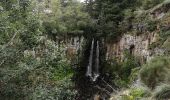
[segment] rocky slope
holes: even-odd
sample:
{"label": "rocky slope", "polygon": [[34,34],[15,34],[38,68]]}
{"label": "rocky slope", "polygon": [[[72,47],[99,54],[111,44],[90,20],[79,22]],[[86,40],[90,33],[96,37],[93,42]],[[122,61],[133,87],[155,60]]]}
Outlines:
{"label": "rocky slope", "polygon": [[[143,22],[138,23],[132,27],[134,27],[134,28],[132,32],[128,32],[123,35],[122,36],[116,43],[107,43],[107,59],[111,59],[115,58],[119,60],[117,61],[123,61],[124,59],[124,52],[125,50],[129,50],[131,54],[132,54],[137,57],[139,57],[141,62],[144,62],[150,60],[153,56],[157,55],[161,55],[164,54],[165,50],[166,49],[161,46],[157,45],[157,47],[152,47],[153,44],[158,44],[156,43],[162,42],[164,43],[167,38],[163,41],[161,41],[159,40],[165,38],[160,36],[162,35],[161,33],[162,31],[166,31],[167,32],[170,28],[170,3],[168,3],[167,2],[159,5],[154,8],[144,12],[142,13],[147,15],[145,16],[148,18],[149,18],[154,21],[158,21],[158,23],[155,23],[156,28],[152,31],[149,31],[145,28],[147,27],[147,23],[142,24]],[[138,35],[136,32],[136,30],[140,30],[140,28],[142,32]],[[141,23],[142,27],[139,26]],[[145,20],[144,18],[143,20]],[[162,43],[161,45],[163,45]]]}

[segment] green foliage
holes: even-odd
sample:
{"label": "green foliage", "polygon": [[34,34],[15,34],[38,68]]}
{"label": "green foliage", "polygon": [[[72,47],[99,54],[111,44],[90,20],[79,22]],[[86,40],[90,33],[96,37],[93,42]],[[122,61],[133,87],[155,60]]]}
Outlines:
{"label": "green foliage", "polygon": [[170,86],[165,84],[162,85],[157,87],[154,93],[153,94],[153,99],[156,100],[166,100],[170,99]]}
{"label": "green foliage", "polygon": [[[145,28],[139,30],[146,31],[147,28],[150,31],[154,31],[155,28],[156,30],[156,21],[149,21],[151,20],[150,18],[148,22],[144,21],[149,17],[145,18],[141,18],[141,22],[134,23],[134,19],[135,20],[140,18],[134,18],[136,17],[136,13],[140,13],[142,11],[141,8],[148,9],[157,5],[158,4],[162,3],[164,0],[143,0],[145,1],[137,0],[121,0],[117,1],[109,0],[102,1],[104,0],[95,0],[94,2],[92,1],[87,0],[88,5],[86,6],[88,7],[87,9],[91,16],[96,20],[95,34],[100,36],[103,37],[107,37],[108,40],[113,40],[113,38],[115,39],[120,36],[121,36],[121,34],[132,30],[135,26],[135,24],[139,24],[143,26],[139,27],[140,28]],[[137,17],[145,15],[145,13],[142,14]],[[138,11],[140,12],[135,12]]]}
{"label": "green foliage", "polygon": [[149,45],[149,49],[152,50],[158,46],[160,46],[159,42],[154,42],[156,43],[153,43]]}
{"label": "green foliage", "polygon": [[72,77],[73,73],[73,70],[72,70],[70,65],[65,61],[59,61],[57,64],[53,62],[51,63],[55,64],[52,66],[55,66],[54,73],[53,74],[54,80],[60,80],[68,77]]}
{"label": "green foliage", "polygon": [[151,95],[150,91],[146,90],[148,89],[142,88],[132,88],[130,91],[130,95],[134,97],[135,100],[141,98],[147,97]]}
{"label": "green foliage", "polygon": [[144,0],[142,1],[143,5],[143,8],[146,9],[146,10],[151,8],[157,5],[158,4],[162,3],[164,0]]}
{"label": "green foliage", "polygon": [[117,66],[116,75],[116,77],[114,81],[115,81],[116,85],[120,86],[121,87],[128,87],[128,85],[136,79],[138,75],[137,76],[139,69],[140,68],[136,68],[139,66],[139,62],[137,58],[136,58],[127,51],[125,51],[125,56],[124,60],[125,59],[123,63],[121,65]]}
{"label": "green foliage", "polygon": [[20,37],[22,42],[26,49],[28,49],[36,47],[38,45],[38,41],[39,37],[37,37],[41,35],[40,28],[40,24],[38,19],[36,15],[31,15],[33,16],[30,16],[25,20],[24,25],[28,28],[26,29],[21,33]]}
{"label": "green foliage", "polygon": [[[107,39],[114,40],[124,32],[132,29],[132,22],[135,16],[134,13],[135,9],[141,4],[141,0],[96,0],[86,4],[88,13],[85,10],[83,4],[75,0],[44,0],[44,3],[39,0],[2,0],[0,3],[0,87],[0,98],[4,100],[68,100],[74,100],[76,92],[74,89],[74,85],[71,80],[74,72],[69,62],[64,55],[62,50],[58,51],[58,47],[54,41],[58,37],[61,39],[69,35],[77,35],[75,36],[83,35],[86,37],[107,37]],[[115,81],[120,86],[127,86],[130,80],[132,81],[137,78],[138,68],[138,62],[135,57],[127,53],[124,61],[121,65],[113,63],[107,65],[102,71]],[[169,60],[160,57],[159,60],[153,60],[148,64],[145,65],[141,72],[141,78],[146,85],[153,88],[159,83],[169,79],[168,75],[169,65]],[[134,98],[143,96],[143,91],[139,89],[135,89],[131,91],[130,97],[126,97],[130,100],[133,100]],[[154,0],[144,0],[144,9],[148,9],[163,1]],[[148,31],[155,31],[157,22],[153,21],[148,22]],[[169,31],[163,31],[160,34],[161,38],[169,36]],[[53,38],[51,40],[47,37]]]}
{"label": "green foliage", "polygon": [[166,31],[162,30],[159,34],[163,41],[165,41],[170,35],[170,30],[164,30]]}
{"label": "green foliage", "polygon": [[48,100],[46,99],[55,100],[74,100],[75,98],[76,91],[71,87],[73,87],[72,83],[69,79],[65,79],[67,80],[64,80],[59,84],[56,86],[51,87],[47,85],[41,84],[37,86],[36,86],[35,90],[32,94],[30,98],[32,100]]}
{"label": "green foliage", "polygon": [[76,92],[73,88],[74,86],[71,79],[73,72],[71,67],[64,55],[62,51],[58,52],[58,47],[55,42],[50,40],[45,36],[43,36],[43,31],[42,20],[36,12],[34,8],[36,8],[33,3],[37,1],[23,0],[9,0],[0,2],[0,61],[0,81],[1,85],[0,90],[0,98],[4,100],[48,100],[46,99],[55,100],[72,100],[74,97]]}
{"label": "green foliage", "polygon": [[156,21],[148,20],[147,23],[147,30],[151,32],[155,31],[157,28],[158,21]]}
{"label": "green foliage", "polygon": [[116,84],[116,86],[121,86],[119,87],[123,86],[127,86],[125,81],[124,81],[120,78],[121,66],[115,59],[110,59],[112,60],[107,61],[107,64],[106,62],[103,68],[102,67],[102,72],[105,76],[106,74],[106,79],[108,77],[111,83],[110,82],[110,84],[114,83],[112,84]]}
{"label": "green foliage", "polygon": [[169,61],[170,61],[168,57],[157,57],[153,59],[148,63],[144,65],[143,66],[140,72],[140,77],[142,82],[150,88],[153,89],[158,85],[163,82],[167,82],[169,79],[169,72],[168,72],[170,68],[170,64]]}
{"label": "green foliage", "polygon": [[170,53],[170,38],[169,36],[165,42],[164,42],[162,46],[166,51],[167,55],[168,54]]}
{"label": "green foliage", "polygon": [[107,61],[107,64],[106,62],[104,69],[103,67],[103,72],[109,74],[110,76],[114,76],[118,75],[120,71],[120,67],[121,67],[116,61],[115,59],[110,59],[112,60]]}
{"label": "green foliage", "polygon": [[130,74],[129,79],[130,83],[132,83],[136,80],[138,79],[140,68],[138,67],[139,68],[135,68],[131,70],[131,76]]}
{"label": "green foliage", "polygon": [[[48,34],[50,36],[55,40],[55,38],[53,37],[60,36],[58,37],[63,37],[67,35],[83,35],[85,32],[85,28],[91,23],[90,16],[84,11],[84,7],[83,6],[80,2],[73,0],[73,1],[71,0],[67,2],[64,3],[63,1],[59,0],[52,0],[50,3],[50,8],[49,8],[51,12],[50,14],[47,14],[43,12],[41,12],[41,17],[43,21],[43,27],[45,28],[44,32]],[[44,9],[46,9],[45,7]],[[49,20],[46,20],[47,19]]]}
{"label": "green foliage", "polygon": [[121,100],[134,100],[132,96],[124,95],[122,95],[120,99]]}
{"label": "green foliage", "polygon": [[116,100],[141,100],[142,99],[143,100],[143,98],[146,98],[150,96],[151,95],[150,91],[149,91],[146,89],[142,87],[134,88],[134,87],[121,92],[119,95],[120,96],[114,96],[117,97]]}
{"label": "green foliage", "polygon": [[131,55],[128,51],[125,51],[125,60],[122,65],[121,71],[121,75],[122,79],[126,80],[130,80],[128,79],[131,74],[132,70],[133,69],[139,66],[138,63],[140,63],[136,60],[138,59],[135,59],[135,57]]}
{"label": "green foliage", "polygon": [[119,77],[115,79],[114,82],[116,85],[117,86],[122,87],[126,87],[127,88],[129,84],[127,81],[128,80],[124,80]]}

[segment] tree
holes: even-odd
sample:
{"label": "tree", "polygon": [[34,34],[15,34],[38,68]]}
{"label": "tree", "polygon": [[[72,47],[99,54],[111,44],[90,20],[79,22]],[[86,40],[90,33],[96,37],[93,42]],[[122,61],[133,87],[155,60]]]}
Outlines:
{"label": "tree", "polygon": [[93,19],[96,20],[96,28],[95,26],[96,31],[94,31],[96,35],[98,35],[100,37],[105,37],[109,38],[109,37],[113,39],[114,37],[114,39],[120,36],[122,32],[119,25],[123,21],[124,17],[124,10],[129,9],[134,9],[140,4],[138,0],[94,0],[96,1],[90,0],[88,0],[86,1],[87,5],[87,10],[90,14]]}
{"label": "tree", "polygon": [[[0,98],[4,100],[23,100],[28,99],[35,100],[39,100],[52,98],[54,100],[56,99],[65,100],[74,98],[75,93],[72,82],[70,81],[73,72],[67,60],[62,57],[64,57],[62,52],[57,51],[57,47],[54,41],[52,41],[43,34],[42,35],[43,29],[41,22],[43,21],[40,16],[39,18],[40,12],[36,12],[37,8],[36,1],[31,2],[30,0],[5,0],[0,3],[0,61]],[[67,95],[67,97],[64,96]]]}
{"label": "tree", "polygon": [[169,83],[170,78],[169,77],[169,72],[168,72],[170,68],[169,58],[167,57],[157,57],[151,60],[151,61],[144,65],[143,66],[140,72],[140,77],[142,82],[147,86],[152,89],[156,89],[154,88],[159,85],[161,83]]}
{"label": "tree", "polygon": [[[56,36],[62,37],[66,35],[82,35],[84,32],[84,30],[87,25],[90,21],[90,16],[84,10],[84,8],[82,4],[76,0],[67,0],[63,1],[57,0],[51,0],[50,5],[50,11],[51,9],[52,13],[48,14],[43,13],[41,14],[43,22],[43,25],[47,34],[52,37],[54,37],[54,41]],[[49,20],[46,20],[47,19]]]}

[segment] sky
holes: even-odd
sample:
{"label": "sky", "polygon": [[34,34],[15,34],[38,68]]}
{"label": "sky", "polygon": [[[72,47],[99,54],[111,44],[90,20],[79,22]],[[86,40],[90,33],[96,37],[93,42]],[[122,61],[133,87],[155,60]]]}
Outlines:
{"label": "sky", "polygon": [[86,0],[80,0],[78,1],[84,2]]}

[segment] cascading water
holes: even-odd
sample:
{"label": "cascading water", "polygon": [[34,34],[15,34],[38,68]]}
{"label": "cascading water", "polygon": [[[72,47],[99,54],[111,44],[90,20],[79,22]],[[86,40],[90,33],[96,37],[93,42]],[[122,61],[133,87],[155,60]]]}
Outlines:
{"label": "cascading water", "polygon": [[112,88],[112,83],[110,86],[109,81],[110,83],[109,77],[106,76],[104,72],[105,62],[100,59],[105,59],[105,52],[104,43],[98,40],[96,36],[94,39],[89,39],[88,38],[87,43],[83,49],[84,49],[84,52],[82,54],[82,59],[80,63],[80,67],[77,67],[75,77],[74,76],[75,81],[75,85],[78,91],[78,95],[76,96],[76,100],[95,100],[93,99],[97,96],[99,97],[98,99],[104,100],[109,98],[111,92],[112,93],[114,90],[114,88]]}
{"label": "cascading water", "polygon": [[95,66],[95,69],[94,74],[93,81],[96,81],[99,76],[99,41],[97,41],[96,52]]}
{"label": "cascading water", "polygon": [[[97,41],[96,46],[96,52],[95,53],[97,54],[94,55],[94,45],[95,43],[94,38],[92,41],[90,53],[89,59],[89,63],[87,67],[86,76],[89,76],[90,77],[92,81],[96,81],[99,76],[99,52],[100,54],[99,49],[99,41]],[[93,67],[93,60],[95,63]],[[95,57],[95,60],[92,59]]]}
{"label": "cascading water", "polygon": [[89,63],[87,67],[86,76],[92,77],[92,68],[93,58],[93,54],[94,42],[94,38],[91,45],[90,55],[89,59]]}

